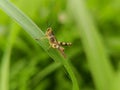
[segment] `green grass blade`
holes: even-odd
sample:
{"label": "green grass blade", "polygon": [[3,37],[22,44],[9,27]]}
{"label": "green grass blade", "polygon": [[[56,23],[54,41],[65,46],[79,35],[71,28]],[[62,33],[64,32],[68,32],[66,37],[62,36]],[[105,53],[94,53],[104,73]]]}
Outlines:
{"label": "green grass blade", "polygon": [[[97,33],[97,28],[95,26],[91,17],[90,16],[90,15],[87,10],[83,1],[84,0],[70,0],[68,1],[69,3],[69,8],[71,8],[72,12],[75,17],[75,19],[78,25],[80,31],[79,31],[81,35],[82,41],[87,55],[88,61],[92,75],[94,79],[95,84],[98,90],[111,90],[113,77],[113,70],[111,66],[110,62],[106,53],[100,36],[98,32]],[[81,28],[82,26],[82,30]]]}
{"label": "green grass blade", "polygon": [[[58,69],[61,65],[61,63],[54,63],[52,64],[51,64],[47,67],[37,74],[37,76],[33,78],[33,81],[37,83],[41,80],[52,72]],[[40,79],[39,80],[39,81],[36,80]],[[34,84],[35,84],[35,83],[34,82]]]}
{"label": "green grass blade", "polygon": [[116,75],[116,76],[113,82],[114,82],[113,85],[113,86],[112,90],[120,90],[120,73],[119,71]]}
{"label": "green grass blade", "polygon": [[[40,39],[38,38],[44,37],[44,33],[31,21],[28,17],[11,3],[9,1],[1,0],[0,1],[0,8],[9,15],[12,19],[16,20],[18,24],[22,26],[27,33],[28,31],[28,33],[34,40],[36,39]],[[54,60],[62,63],[69,74],[71,79],[73,83],[73,90],[79,90],[79,89],[78,85],[77,80],[72,70],[72,68],[68,62],[68,60],[64,59],[57,50],[51,48],[51,49],[48,50],[50,51],[47,50],[49,46],[48,42],[45,40],[40,40],[42,41],[38,41],[39,45],[51,56]]]}

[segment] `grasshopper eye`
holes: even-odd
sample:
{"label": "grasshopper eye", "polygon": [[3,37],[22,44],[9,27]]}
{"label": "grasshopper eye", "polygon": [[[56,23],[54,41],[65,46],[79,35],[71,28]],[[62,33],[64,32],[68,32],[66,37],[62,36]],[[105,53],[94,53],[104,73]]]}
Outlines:
{"label": "grasshopper eye", "polygon": [[46,31],[52,31],[52,28],[50,27],[46,29],[48,30]]}

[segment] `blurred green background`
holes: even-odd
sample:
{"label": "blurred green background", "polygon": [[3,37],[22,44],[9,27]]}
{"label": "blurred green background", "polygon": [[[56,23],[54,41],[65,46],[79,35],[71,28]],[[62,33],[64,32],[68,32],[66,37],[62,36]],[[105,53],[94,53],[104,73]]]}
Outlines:
{"label": "blurred green background", "polygon": [[[4,11],[0,10],[0,67],[0,72],[1,70],[3,60],[7,59],[9,61],[6,61],[8,66],[9,66],[10,71],[6,72],[9,74],[9,85],[8,90],[72,90],[72,83],[69,76],[66,71],[63,67],[62,65],[56,65],[52,59],[48,55],[28,34],[24,31],[22,27],[21,27],[9,17],[7,15]],[[52,27],[55,34],[55,35],[59,41],[72,42],[72,46],[68,47],[65,47],[65,52],[67,56],[71,62],[74,68],[74,71],[79,84],[80,90],[97,90],[96,85],[94,79],[94,74],[92,77],[91,72],[91,71],[89,67],[89,63],[87,58],[86,55],[84,47],[82,43],[81,32],[80,32],[76,22],[68,4],[69,1],[65,0],[12,0],[10,1],[14,4],[21,10],[29,17],[40,27],[43,32],[45,32],[48,27]],[[120,5],[120,0],[85,0],[86,7],[90,14],[98,30],[97,30],[101,37],[100,37],[107,53],[109,58],[109,61],[112,65],[114,77],[113,78],[113,83],[111,84],[114,88],[118,84],[119,87],[120,76],[120,66],[119,68],[120,60]],[[45,70],[49,70],[49,65],[52,65],[54,69],[49,73],[45,75],[44,76]],[[118,87],[117,86],[116,90],[120,90],[120,88]],[[105,89],[103,90],[107,90],[109,89]],[[93,51],[88,51],[91,52]],[[48,72],[50,71],[45,71]],[[101,90],[103,89],[98,89]]]}

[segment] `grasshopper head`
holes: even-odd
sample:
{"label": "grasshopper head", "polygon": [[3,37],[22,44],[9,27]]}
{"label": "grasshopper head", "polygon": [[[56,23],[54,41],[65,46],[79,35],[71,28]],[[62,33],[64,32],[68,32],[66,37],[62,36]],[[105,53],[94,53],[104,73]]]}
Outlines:
{"label": "grasshopper head", "polygon": [[52,28],[50,26],[48,29],[47,27],[46,36],[49,37],[53,35],[53,33]]}

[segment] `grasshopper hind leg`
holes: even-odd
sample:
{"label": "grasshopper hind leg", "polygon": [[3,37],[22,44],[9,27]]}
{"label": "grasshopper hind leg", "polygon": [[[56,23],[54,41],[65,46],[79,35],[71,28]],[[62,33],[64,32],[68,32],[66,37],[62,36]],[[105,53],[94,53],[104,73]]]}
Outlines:
{"label": "grasshopper hind leg", "polygon": [[66,56],[64,52],[64,48],[60,46],[58,49],[63,56],[65,59],[66,57]]}

